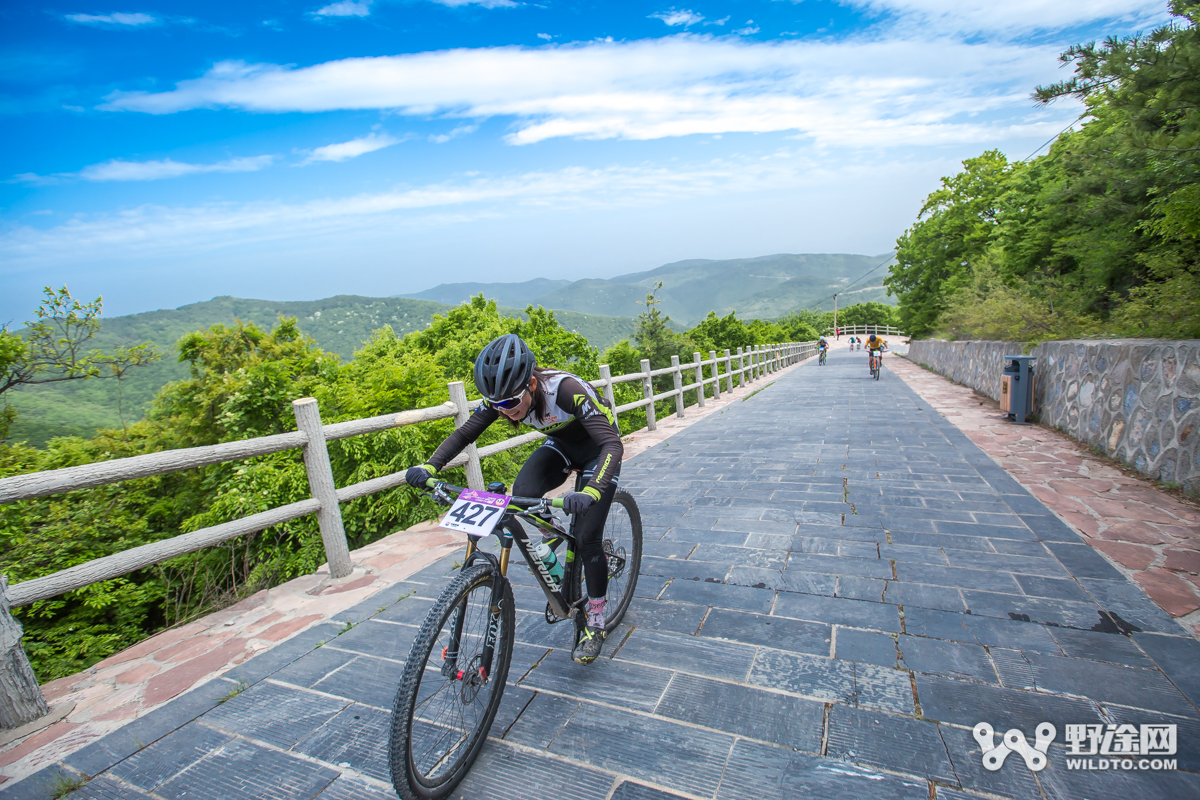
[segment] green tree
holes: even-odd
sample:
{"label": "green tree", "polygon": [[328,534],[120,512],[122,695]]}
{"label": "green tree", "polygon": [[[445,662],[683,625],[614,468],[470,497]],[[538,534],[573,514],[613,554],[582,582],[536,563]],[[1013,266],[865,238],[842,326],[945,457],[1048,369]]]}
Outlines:
{"label": "green tree", "polygon": [[848,306],[838,312],[838,326],[865,325],[881,325],[900,326],[900,316],[898,310],[892,306],[877,302],[867,302]]}
{"label": "green tree", "polygon": [[1001,152],[993,150],[963,162],[964,170],[957,175],[941,178],[942,187],[928,196],[919,213],[918,221],[897,240],[897,262],[883,282],[890,292],[898,297],[901,323],[906,332],[919,336],[934,331],[939,315],[946,309],[946,298],[971,278],[971,268],[987,251],[994,232],[1004,180],[1014,168]]}
{"label": "green tree", "polygon": [[651,291],[647,293],[645,301],[638,303],[645,306],[645,310],[640,314],[635,325],[634,344],[643,357],[649,359],[653,368],[664,367],[669,361],[671,356],[679,354],[679,341],[674,331],[669,327],[670,317],[662,315],[658,307],[661,301],[656,296],[662,285],[661,281],[655,283]]}
{"label": "green tree", "polygon": [[718,318],[714,312],[710,311],[706,318],[684,335],[694,344],[694,350],[698,350],[706,356],[711,349],[721,353],[727,348],[734,352],[739,347],[746,347],[756,342],[749,328],[732,312],[724,317]]}
{"label": "green tree", "polygon": [[[1116,333],[1185,338],[1200,336],[1200,180],[1200,39],[1195,25],[1200,21],[1200,5],[1182,0],[1171,0],[1171,13],[1179,20],[1147,34],[1069,48],[1060,58],[1076,72],[1068,80],[1036,89],[1035,98],[1044,104],[1068,96],[1082,101],[1090,118],[1077,157],[1106,179],[1105,196],[1113,199],[1116,232],[1127,243],[1121,254],[1125,262],[1113,270],[1121,279],[1108,282],[1103,311],[1111,311]],[[1088,243],[1102,253],[1113,250],[1102,241]]]}
{"label": "green tree", "polygon": [[[570,369],[590,378],[599,375],[595,352],[582,336],[561,328],[550,311],[531,307],[528,322],[501,318],[493,304],[476,297],[421,332],[399,338],[390,327],[381,328],[345,365],[301,333],[294,318],[280,318],[269,332],[247,321],[188,334],[177,345],[191,377],[162,388],[146,419],[119,433],[104,430],[90,440],[62,436],[45,449],[0,445],[0,477],[196,445],[230,441],[296,429],[291,401],[308,394],[319,400],[323,422],[330,423],[436,405],[448,399],[446,380],[468,379],[477,349],[500,332],[517,332],[529,342],[543,364]],[[299,449],[257,458],[0,506],[0,571],[17,583],[142,544],[228,521],[309,497],[309,489]],[[39,678],[48,680],[77,672],[169,625],[177,624],[294,577],[313,572],[325,559],[316,519],[309,516],[18,610],[26,630],[25,643]],[[329,442],[330,456],[338,487],[391,474],[423,461],[454,426],[444,420]],[[436,514],[438,509],[408,489],[397,487],[341,506],[349,546],[356,548]],[[532,447],[526,446],[485,460],[485,478],[510,482]],[[504,426],[493,426],[480,441],[484,446],[512,435]],[[461,470],[450,470],[447,477],[461,484],[466,479]]]}
{"label": "green tree", "polygon": [[15,409],[2,401],[5,392],[25,386],[111,376],[120,381],[130,369],[157,361],[160,356],[149,343],[117,348],[110,352],[86,348],[99,329],[103,298],[85,304],[75,300],[65,285],[59,291],[47,286],[34,321],[27,322],[24,331],[13,332],[5,325],[0,328],[0,441],[4,440],[16,415]]}

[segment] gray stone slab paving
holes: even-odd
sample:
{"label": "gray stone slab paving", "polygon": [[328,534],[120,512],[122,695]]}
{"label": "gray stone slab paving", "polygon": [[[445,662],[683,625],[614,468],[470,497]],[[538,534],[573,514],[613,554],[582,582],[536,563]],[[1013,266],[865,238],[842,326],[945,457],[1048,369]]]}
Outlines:
{"label": "gray stone slab paving", "polygon": [[[455,798],[557,798],[641,800],[676,798],[1014,798],[1175,798],[1200,796],[1200,645],[963,436],[886,371],[881,382],[869,381],[864,358],[840,350],[824,368],[809,364],[628,461],[621,476],[644,512],[646,556],[633,607],[596,664],[586,668],[569,661],[570,627],[545,625],[544,600],[522,564],[511,569],[519,620],[509,683],[489,741]],[[70,798],[274,797],[373,800],[394,796],[387,781],[386,744],[391,697],[417,626],[450,577],[451,555],[347,613],[350,630],[328,625],[300,635],[74,754],[65,766],[95,778]],[[1179,748],[1176,771],[1088,772],[1065,768],[1064,724],[1177,724]],[[998,772],[986,770],[971,728],[980,721],[1026,733],[1047,720],[1059,728],[1048,767],[1036,775],[1014,754]],[[56,764],[0,792],[0,800],[50,797]],[[251,687],[226,700],[238,680]]]}

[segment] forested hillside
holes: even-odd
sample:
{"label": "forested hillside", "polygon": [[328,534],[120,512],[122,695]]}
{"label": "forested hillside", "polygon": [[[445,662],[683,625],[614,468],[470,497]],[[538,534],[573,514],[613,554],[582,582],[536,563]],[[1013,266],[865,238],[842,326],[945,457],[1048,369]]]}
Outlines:
{"label": "forested hillside", "polygon": [[[345,295],[313,301],[284,302],[224,297],[171,309],[103,319],[93,345],[105,349],[151,341],[164,356],[158,363],[131,372],[119,382],[113,379],[82,381],[28,387],[8,393],[8,400],[19,414],[11,430],[11,438],[41,447],[54,436],[75,435],[89,437],[99,428],[117,428],[142,418],[156,392],[167,383],[188,377],[188,365],[180,362],[174,345],[185,334],[219,324],[231,326],[239,320],[269,330],[280,316],[296,318],[301,333],[314,339],[319,347],[348,361],[381,326],[390,325],[399,336],[428,326],[434,314],[445,314],[454,306],[423,300],[404,298],[378,298]],[[633,318],[611,318],[563,310],[556,317],[566,329],[582,334],[594,348],[603,349],[633,333]],[[527,319],[524,311],[500,306],[500,314]]]}
{"label": "forested hillside", "polygon": [[1200,43],[1194,24],[1200,19],[1200,6],[1174,0],[1175,23],[1143,36],[1073,47],[1061,56],[1076,72],[1070,80],[1037,89],[1033,97],[1042,104],[1073,96],[1085,104],[1080,124],[1056,138],[1045,156],[1014,162],[996,150],[965,161],[962,173],[942,179],[942,187],[929,195],[917,221],[897,242],[897,263],[884,283],[897,295],[904,328],[917,335],[1024,340],[1104,335],[1182,338],[1200,337]]}
{"label": "forested hillside", "polygon": [[775,319],[798,308],[828,310],[833,308],[833,293],[848,290],[840,299],[842,306],[873,301],[890,302],[888,294],[882,286],[883,268],[863,282],[857,279],[888,261],[888,255],[870,256],[840,254],[781,254],[754,258],[721,260],[695,259],[672,263],[644,272],[625,274],[609,279],[583,279],[572,282],[541,279],[519,283],[471,284],[445,284],[409,297],[461,303],[480,291],[504,305],[507,297],[553,309],[629,318],[641,314],[644,295],[660,282],[663,286],[656,292],[663,312],[685,328],[698,324],[711,310],[721,317],[733,312],[746,319]]}

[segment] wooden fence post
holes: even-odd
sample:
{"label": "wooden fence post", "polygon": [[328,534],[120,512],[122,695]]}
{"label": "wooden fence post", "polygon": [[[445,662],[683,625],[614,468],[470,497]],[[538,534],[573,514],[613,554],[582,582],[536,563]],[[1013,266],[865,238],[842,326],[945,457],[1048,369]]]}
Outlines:
{"label": "wooden fence post", "polygon": [[640,362],[643,375],[642,379],[644,396],[649,402],[643,407],[646,409],[647,429],[654,432],[657,429],[656,420],[656,413],[653,399],[654,393],[652,380],[650,363],[648,359],[642,359]]}
{"label": "wooden fence post", "polygon": [[604,364],[599,367],[600,376],[604,383],[602,390],[603,395],[614,409],[616,408],[610,365]]}
{"label": "wooden fence post", "polygon": [[745,371],[745,356],[743,351],[743,347],[737,347],[737,356],[739,363],[738,377],[739,383],[739,387],[744,389],[746,384]]}
{"label": "wooden fence post", "polygon": [[697,389],[698,405],[702,408],[706,406],[706,402],[705,389],[703,383],[704,378],[703,373],[703,368],[701,364],[701,356],[699,352],[694,352],[693,356],[693,360],[695,379],[698,385]]}
{"label": "wooden fence post", "polygon": [[717,360],[717,354],[715,350],[710,350],[709,355],[712,362],[712,371],[714,395],[714,400],[719,400],[721,393],[721,381],[720,377],[719,364]]}
{"label": "wooden fence post", "polygon": [[[481,462],[476,444],[472,443],[465,448],[468,460],[465,469],[468,488],[478,491],[484,491],[485,485],[481,467]],[[471,413],[463,381],[448,382],[449,398],[456,405],[455,422],[455,427],[459,428],[468,421]]]}
{"label": "wooden fence post", "polygon": [[308,439],[303,448],[303,459],[312,496],[321,503],[317,516],[331,578],[342,578],[351,574],[353,567],[350,558],[324,433],[317,402],[313,397],[293,400],[293,409],[299,430],[307,434]]}
{"label": "wooden fence post", "polygon": [[683,390],[682,388],[683,384],[679,357],[676,354],[671,357],[672,374],[675,390],[676,417],[681,418],[685,418]]}
{"label": "wooden fence post", "polygon": [[733,383],[734,379],[730,349],[724,349],[724,358],[727,370],[726,387],[727,392],[732,393],[733,389]]}
{"label": "wooden fence post", "polygon": [[22,646],[22,626],[11,614],[6,592],[8,586],[6,577],[0,574],[0,730],[11,730],[27,724],[47,714],[49,710],[37,680]]}

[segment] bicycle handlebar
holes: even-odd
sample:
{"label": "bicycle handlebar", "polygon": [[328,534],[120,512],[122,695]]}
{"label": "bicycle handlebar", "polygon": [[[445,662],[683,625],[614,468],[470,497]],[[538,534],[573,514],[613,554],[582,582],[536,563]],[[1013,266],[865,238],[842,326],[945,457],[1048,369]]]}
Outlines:
{"label": "bicycle handlebar", "polygon": [[[536,497],[522,497],[512,496],[509,501],[510,505],[525,508],[538,505],[545,502],[548,498]],[[439,486],[458,495],[467,490],[463,487],[455,486],[430,477],[426,482],[427,488],[434,489]],[[563,509],[563,499],[559,498],[549,499],[550,507],[558,509]]]}

